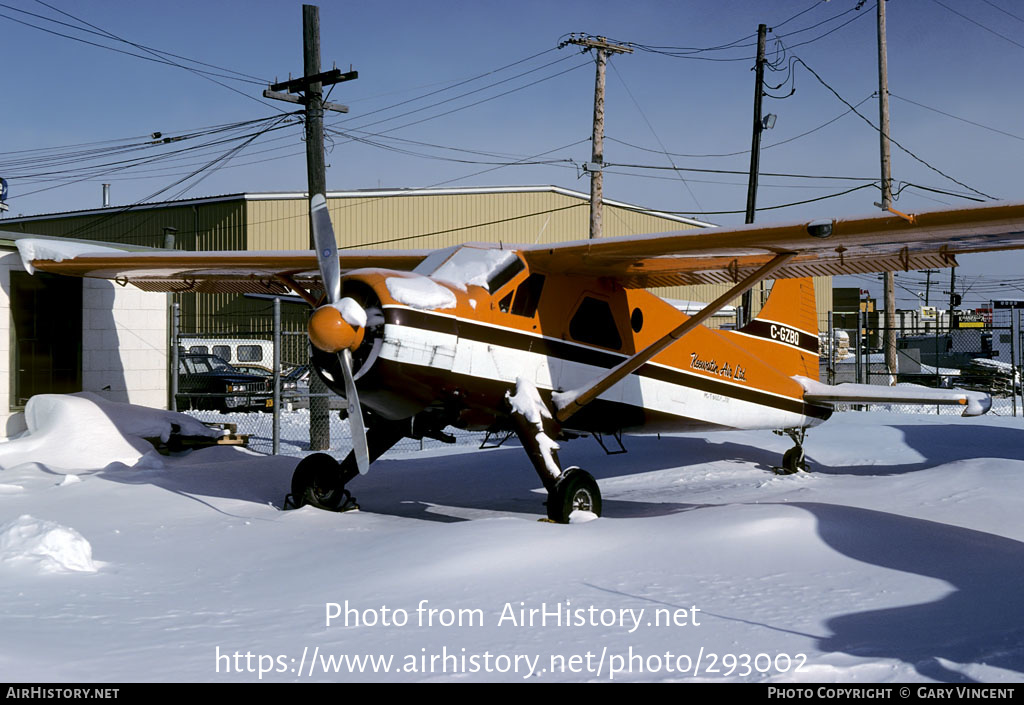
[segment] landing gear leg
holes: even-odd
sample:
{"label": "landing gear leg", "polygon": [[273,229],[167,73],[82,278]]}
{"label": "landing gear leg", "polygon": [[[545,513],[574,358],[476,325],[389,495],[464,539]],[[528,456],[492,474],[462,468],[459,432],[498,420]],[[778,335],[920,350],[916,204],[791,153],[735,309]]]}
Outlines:
{"label": "landing gear leg", "polygon": [[[308,456],[299,463],[293,474],[291,484],[291,494],[285,498],[284,508],[298,508],[307,504],[324,510],[341,512],[359,508],[345,485],[359,474],[354,450],[350,451],[341,463],[326,453],[319,453]],[[410,427],[408,420],[390,421],[368,415],[367,442],[371,464],[405,436]]]}
{"label": "landing gear leg", "polygon": [[786,429],[782,432],[787,435],[794,441],[795,446],[784,453],[782,463],[782,467],[776,469],[777,474],[793,474],[801,471],[808,472],[809,468],[806,462],[805,452],[802,446],[807,428],[800,428],[798,429]]}
{"label": "landing gear leg", "polygon": [[548,490],[547,510],[548,520],[557,523],[569,523],[570,516],[575,510],[588,511],[600,517],[602,509],[601,494],[595,479],[586,471],[574,466],[562,471],[557,452],[557,448],[551,440],[551,435],[557,435],[552,424],[546,423],[551,419],[543,419],[540,430],[537,423],[529,421],[522,413],[512,412],[512,417],[517,435],[544,486]]}

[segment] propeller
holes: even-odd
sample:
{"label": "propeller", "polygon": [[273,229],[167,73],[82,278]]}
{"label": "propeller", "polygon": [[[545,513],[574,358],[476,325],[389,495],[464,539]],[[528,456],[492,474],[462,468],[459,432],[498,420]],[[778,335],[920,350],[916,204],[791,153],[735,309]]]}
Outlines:
{"label": "propeller", "polygon": [[336,241],[324,194],[314,194],[311,199],[311,219],[318,263],[327,302],[313,313],[309,322],[309,336],[312,344],[324,352],[337,354],[344,376],[345,396],[353,448],[359,473],[365,475],[369,468],[370,462],[365,425],[354,379],[352,353],[361,343],[365,333],[366,313],[354,299],[341,297],[341,272]]}

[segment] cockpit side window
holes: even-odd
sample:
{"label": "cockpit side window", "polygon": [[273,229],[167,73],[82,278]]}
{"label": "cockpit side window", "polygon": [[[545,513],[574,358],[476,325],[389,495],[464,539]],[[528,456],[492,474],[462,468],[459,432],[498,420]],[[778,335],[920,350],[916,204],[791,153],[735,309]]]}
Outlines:
{"label": "cockpit side window", "polygon": [[584,298],[570,322],[569,333],[574,340],[616,350],[620,350],[622,346],[622,340],[614,321],[611,309],[607,301],[588,296]]}
{"label": "cockpit side window", "polygon": [[536,313],[545,280],[544,274],[533,273],[517,287],[514,304],[511,309],[511,314],[532,318]]}

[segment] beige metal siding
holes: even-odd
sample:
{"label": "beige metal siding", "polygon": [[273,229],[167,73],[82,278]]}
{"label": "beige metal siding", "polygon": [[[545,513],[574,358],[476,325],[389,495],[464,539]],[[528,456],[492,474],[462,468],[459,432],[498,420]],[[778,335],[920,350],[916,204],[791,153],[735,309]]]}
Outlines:
{"label": "beige metal siding", "polygon": [[[354,196],[329,198],[328,204],[335,230],[342,248],[431,249],[447,247],[470,241],[499,241],[515,244],[564,241],[587,238],[589,226],[589,203],[555,191],[515,193],[482,193],[427,195]],[[308,249],[308,202],[303,199],[249,200],[249,250]],[[611,205],[605,205],[605,235],[612,236],[683,229],[693,226]]]}

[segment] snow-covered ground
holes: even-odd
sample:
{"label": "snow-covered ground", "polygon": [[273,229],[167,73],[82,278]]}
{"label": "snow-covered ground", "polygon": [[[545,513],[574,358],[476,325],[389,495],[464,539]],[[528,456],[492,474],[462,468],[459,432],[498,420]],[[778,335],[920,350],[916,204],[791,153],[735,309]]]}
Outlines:
{"label": "snow-covered ground", "polygon": [[280,509],[297,458],[266,456],[222,446],[164,458],[124,431],[129,419],[149,436],[174,420],[75,398],[56,398],[30,436],[0,445],[0,677],[4,681],[485,681],[680,680],[861,683],[898,681],[1021,682],[1024,675],[1024,422],[1013,418],[845,413],[809,433],[806,446],[814,472],[787,477],[772,474],[789,440],[763,431],[625,439],[629,454],[608,456],[589,438],[562,444],[561,460],[588,468],[598,479],[605,499],[602,519],[571,525],[544,524],[541,485],[518,445],[480,452],[466,446],[389,455],[351,485],[363,509],[345,514]]}

